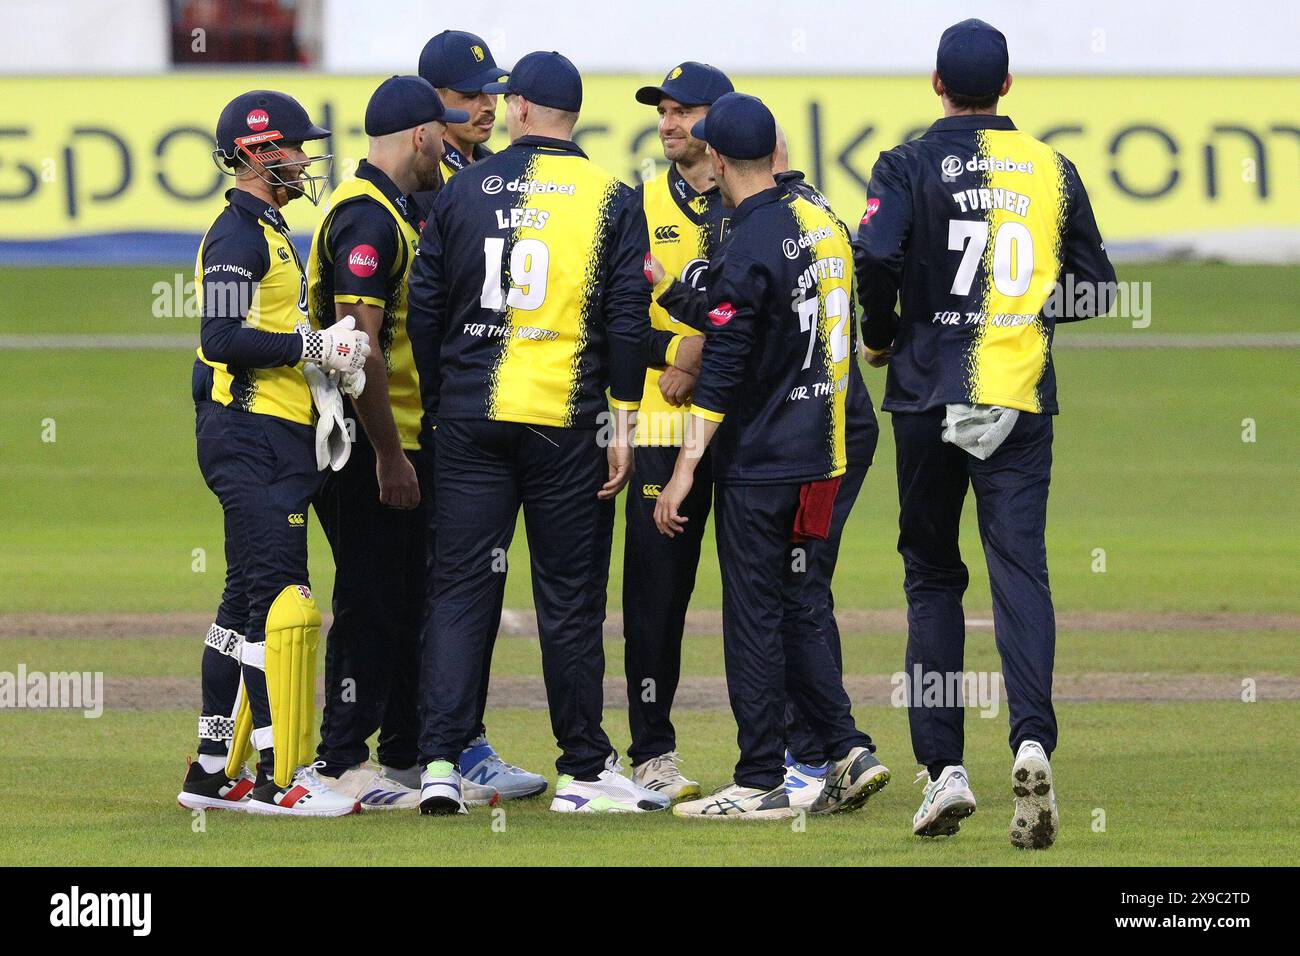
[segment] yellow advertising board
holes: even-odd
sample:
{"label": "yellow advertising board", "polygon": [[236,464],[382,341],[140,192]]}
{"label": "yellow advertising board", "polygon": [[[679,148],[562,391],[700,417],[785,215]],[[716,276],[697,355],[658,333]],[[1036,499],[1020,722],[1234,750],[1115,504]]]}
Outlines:
{"label": "yellow advertising board", "polygon": [[[367,98],[382,77],[239,71],[111,78],[0,78],[0,244],[27,244],[105,235],[175,233],[192,236],[202,233],[220,208],[229,180],[210,161],[212,127],[223,105],[235,94],[257,87],[278,88],[299,98],[316,121],[334,130],[335,176],[344,175],[367,149],[362,124]],[[1300,224],[1300,77],[1023,77],[1001,105],[1022,129],[1048,140],[1077,164],[1091,195],[1103,233],[1110,240],[1137,240],[1169,235]],[[786,129],[794,167],[802,168],[851,225],[860,218],[871,168],[879,152],[920,133],[939,113],[939,105],[924,76],[912,77],[737,77],[737,88],[763,97]],[[635,88],[658,78],[642,76],[588,76],[578,141],[595,160],[631,182],[663,163],[655,131],[655,111],[634,101]],[[319,213],[301,199],[286,209],[286,217],[299,234],[309,233]],[[493,147],[505,146],[503,103]]]}

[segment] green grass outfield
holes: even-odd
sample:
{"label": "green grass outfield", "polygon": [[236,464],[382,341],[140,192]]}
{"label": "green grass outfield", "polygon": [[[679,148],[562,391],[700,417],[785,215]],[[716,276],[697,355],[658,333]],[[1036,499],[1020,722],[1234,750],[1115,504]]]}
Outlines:
{"label": "green grass outfield", "polygon": [[[494,832],[492,810],[479,809],[462,818],[423,818],[413,811],[355,816],[336,820],[287,821],[216,812],[205,814],[200,833],[191,815],[173,803],[184,764],[178,760],[194,720],[190,712],[108,713],[96,721],[65,713],[30,714],[0,740],[0,864],[231,865],[273,861],[278,865],[380,864],[717,865],[924,865],[1118,865],[1291,865],[1300,849],[1294,825],[1293,786],[1281,769],[1300,762],[1299,703],[1258,703],[1064,704],[1059,713],[1070,739],[1054,761],[1063,819],[1061,841],[1048,853],[1017,851],[1008,844],[1010,758],[1003,721],[968,719],[968,765],[980,806],[956,838],[924,842],[910,836],[910,820],[920,796],[909,759],[905,713],[888,707],[864,708],[857,717],[875,736],[895,778],[863,811],[841,817],[807,819],[804,833],[793,830],[792,821],[735,823],[683,820],[662,814],[615,818],[560,816],[547,812],[548,799],[504,804],[504,832]],[[724,783],[735,757],[731,716],[723,711],[687,711],[677,720],[680,736],[706,786]],[[491,714],[494,736],[511,742],[509,757],[535,768],[548,768],[554,752],[543,712],[508,709]],[[94,790],[58,783],[89,759],[95,763]],[[625,711],[609,711],[609,729],[616,742],[626,742]]]}
{"label": "green grass outfield", "polygon": [[[0,670],[102,670],[110,686],[107,710],[95,721],[75,713],[0,710],[0,863],[237,864],[260,858],[289,863],[926,864],[1283,864],[1300,852],[1287,768],[1300,760],[1300,642],[1295,629],[1256,617],[1300,615],[1300,393],[1295,349],[1069,349],[1070,337],[1296,333],[1300,279],[1295,269],[1174,264],[1127,267],[1120,278],[1152,282],[1151,326],[1135,330],[1127,320],[1099,320],[1060,329],[1057,365],[1063,413],[1057,420],[1049,541],[1053,591],[1061,614],[1109,613],[1105,624],[1062,626],[1057,663],[1062,743],[1055,760],[1064,824],[1060,844],[1048,854],[1019,854],[1009,846],[1006,719],[967,718],[968,759],[981,808],[955,840],[921,842],[908,834],[917,801],[905,712],[879,704],[856,708],[895,778],[864,812],[840,819],[810,819],[803,833],[786,823],[731,825],[653,817],[580,820],[549,815],[546,800],[505,807],[504,831],[486,809],[458,821],[406,814],[292,823],[209,813],[201,833],[173,802],[193,732],[194,711],[184,702],[197,673],[199,634],[165,624],[144,636],[80,636],[106,613],[207,614],[218,600],[223,573],[220,510],[197,473],[187,351],[0,350],[6,380],[0,434]],[[4,270],[0,289],[13,307],[0,323],[0,338],[74,334],[193,335],[196,321],[152,316],[155,282],[170,282],[174,269]],[[881,447],[845,536],[836,583],[837,608],[853,612],[902,609],[891,435],[885,414]],[[682,710],[675,716],[688,769],[710,787],[725,782],[735,759],[735,723],[721,705]],[[488,714],[493,737],[509,760],[552,775],[554,748],[545,711],[515,706]],[[846,673],[852,679],[891,674],[901,667],[904,636],[896,625],[845,634]],[[501,638],[493,675],[517,680],[541,675],[536,640]],[[723,673],[719,637],[698,633],[683,648],[686,679],[716,679]],[[967,607],[982,615],[990,599],[971,507],[962,540],[973,577]],[[81,614],[38,636],[4,636],[7,615]],[[514,548],[507,606],[531,606],[522,528]],[[980,670],[998,667],[990,628],[972,626],[965,666]],[[720,606],[716,558],[708,544],[693,607]],[[312,578],[325,599],[333,582],[328,552],[312,519]],[[1242,704],[1230,690],[1247,677],[1288,691]],[[627,744],[626,713],[611,696],[606,726],[618,747]],[[94,768],[96,792],[58,784],[72,768]],[[609,676],[622,675],[621,640],[606,643]],[[609,607],[620,607],[621,566],[615,559]],[[884,373],[866,371],[878,406]],[[1243,419],[1254,420],[1257,441],[1242,442]],[[133,687],[130,706],[114,706],[114,693]],[[1106,571],[1094,572],[1094,549],[1105,549]],[[53,419],[57,441],[42,442],[46,419]],[[206,570],[193,571],[194,549],[204,550]]]}

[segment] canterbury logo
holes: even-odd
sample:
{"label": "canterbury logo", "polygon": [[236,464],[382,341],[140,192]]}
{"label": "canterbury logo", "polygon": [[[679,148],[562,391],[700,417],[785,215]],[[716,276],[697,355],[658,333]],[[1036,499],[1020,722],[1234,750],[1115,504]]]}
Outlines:
{"label": "canterbury logo", "polygon": [[662,486],[657,484],[645,484],[642,488],[642,495],[646,498],[656,498],[660,496],[662,490]]}
{"label": "canterbury logo", "polygon": [[288,515],[288,524],[292,526],[305,526],[305,515],[301,513]]}
{"label": "canterbury logo", "polygon": [[654,232],[655,239],[661,241],[675,241],[680,239],[677,225],[658,226]]}

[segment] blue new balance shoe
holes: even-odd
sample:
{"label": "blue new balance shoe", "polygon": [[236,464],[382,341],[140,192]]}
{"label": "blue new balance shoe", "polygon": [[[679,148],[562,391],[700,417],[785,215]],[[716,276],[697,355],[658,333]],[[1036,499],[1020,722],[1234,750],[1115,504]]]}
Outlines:
{"label": "blue new balance shoe", "polygon": [[484,735],[472,741],[460,755],[459,764],[460,775],[464,780],[497,791],[502,799],[519,799],[537,796],[544,792],[548,785],[545,778],[509,764],[498,755]]}
{"label": "blue new balance shoe", "polygon": [[787,750],[785,764],[785,786],[791,808],[809,810],[821,793],[829,767],[829,762],[818,765],[809,765],[795,760]]}

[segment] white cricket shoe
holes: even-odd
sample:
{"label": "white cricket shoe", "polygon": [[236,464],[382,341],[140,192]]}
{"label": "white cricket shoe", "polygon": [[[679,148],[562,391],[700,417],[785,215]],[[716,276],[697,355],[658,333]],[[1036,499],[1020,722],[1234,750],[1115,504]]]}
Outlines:
{"label": "white cricket shoe", "polygon": [[360,811],[359,802],[354,798],[334,791],[315,771],[325,764],[318,762],[297,768],[288,787],[279,787],[271,777],[262,778],[259,771],[259,784],[251,791],[251,797],[244,807],[245,812],[253,814],[310,817],[337,817]]}
{"label": "white cricket shoe", "polygon": [[811,807],[810,812],[816,814],[851,812],[863,806],[872,795],[887,785],[890,779],[890,772],[867,747],[854,747],[844,757],[832,763],[826,774],[823,787]]}
{"label": "white cricket shoe", "polygon": [[795,761],[788,751],[786,755],[784,784],[791,808],[795,810],[810,810],[814,802],[820,794],[825,781],[827,772],[830,766],[829,762],[815,766]]}
{"label": "white cricket shoe", "polygon": [[[915,835],[929,837],[955,835],[960,827],[960,822],[975,811],[976,803],[965,768],[960,765],[951,765],[944,768],[938,779],[928,782],[925,788],[921,805],[913,818],[913,831]],[[922,770],[916,780],[928,779],[928,771]]]}
{"label": "white cricket shoe", "polygon": [[459,758],[459,768],[464,785],[473,784],[499,793],[501,799],[523,799],[538,796],[546,790],[548,785],[544,777],[507,763],[498,755],[485,736],[481,736],[470,742]]}
{"label": "white cricket shoe", "polygon": [[462,793],[462,779],[455,765],[445,760],[430,762],[421,774],[420,813],[424,815],[452,815],[469,813]]}
{"label": "white cricket shoe", "polygon": [[1020,745],[1013,765],[1012,787],[1015,798],[1015,807],[1009,833],[1011,843],[1018,848],[1045,849],[1053,845],[1059,830],[1059,814],[1053,786],[1050,763],[1042,746],[1037,741],[1027,740]]}
{"label": "white cricket shoe", "polygon": [[680,758],[677,752],[671,751],[633,766],[632,778],[633,782],[645,789],[659,793],[667,797],[673,802],[701,796],[702,790],[698,782],[689,779],[682,774],[678,765]]}
{"label": "white cricket shoe", "polygon": [[364,763],[345,771],[336,778],[322,773],[321,777],[334,792],[356,799],[362,811],[381,811],[417,808],[420,803],[420,794],[418,790],[406,787]]}
{"label": "white cricket shoe", "polygon": [[662,794],[641,787],[621,773],[622,768],[617,753],[612,753],[596,781],[577,781],[568,773],[557,778],[556,790],[549,809],[554,812],[613,813],[629,813],[652,812],[669,808],[671,800]]}
{"label": "white cricket shoe", "polygon": [[723,787],[706,797],[678,804],[673,807],[673,815],[685,818],[719,820],[760,820],[787,819],[795,816],[795,810],[791,808],[789,796],[783,783],[770,790],[744,787],[733,783]]}

